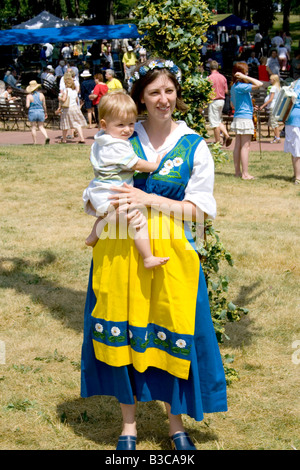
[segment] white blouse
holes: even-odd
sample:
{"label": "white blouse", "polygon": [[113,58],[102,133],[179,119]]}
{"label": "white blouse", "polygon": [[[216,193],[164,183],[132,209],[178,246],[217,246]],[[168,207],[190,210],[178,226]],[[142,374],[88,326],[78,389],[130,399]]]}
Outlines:
{"label": "white blouse", "polygon": [[[210,217],[214,219],[216,216],[216,202],[213,195],[214,179],[214,162],[209,149],[203,138],[199,144],[195,152],[194,159],[194,165],[190,179],[185,190],[184,200],[192,202]],[[168,137],[162,146],[155,150],[152,145],[141,121],[135,124],[135,129],[139,137],[148,161],[155,162],[158,155],[163,155],[171,150],[182,136],[189,134],[196,134],[196,132],[189,128],[184,121],[177,121],[178,126]]]}
{"label": "white blouse", "polygon": [[68,88],[66,89],[70,100],[69,105],[70,109],[72,107],[78,106],[78,94],[76,90],[74,89]]}

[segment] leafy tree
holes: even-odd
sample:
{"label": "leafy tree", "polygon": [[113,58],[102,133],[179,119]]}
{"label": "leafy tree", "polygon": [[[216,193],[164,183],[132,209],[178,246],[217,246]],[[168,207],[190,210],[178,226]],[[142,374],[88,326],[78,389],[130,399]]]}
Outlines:
{"label": "leafy tree", "polygon": [[129,15],[136,4],[138,0],[114,0],[113,10],[114,14],[117,18],[121,18],[124,19],[129,17]]}
{"label": "leafy tree", "polygon": [[259,0],[252,0],[252,7],[254,11],[252,19],[254,23],[259,24],[261,31],[266,32],[272,28],[275,17],[275,10],[274,5],[272,0],[265,0],[262,2]]}
{"label": "leafy tree", "polygon": [[147,0],[139,3],[133,12],[138,20],[138,29],[141,34],[146,34],[142,41],[143,45],[154,55],[162,56],[174,61],[182,71],[182,87],[185,101],[191,108],[185,117],[186,123],[202,135],[206,135],[205,120],[202,113],[202,109],[207,106],[212,91],[210,82],[203,78],[199,71],[201,60],[200,52],[202,44],[206,41],[205,33],[213,21],[206,3],[202,0],[169,0],[165,1],[159,0]]}
{"label": "leafy tree", "polygon": [[[184,118],[188,125],[206,137],[205,120],[201,110],[210,102],[212,89],[209,81],[201,76],[199,69],[201,61],[200,51],[202,44],[206,41],[205,34],[209,26],[214,22],[206,3],[202,0],[147,0],[139,3],[134,11],[136,17],[138,21],[138,29],[141,34],[145,34],[141,41],[144,47],[150,51],[153,56],[167,58],[177,64],[182,71],[182,89],[184,101],[189,105],[189,110]],[[242,313],[247,313],[247,309],[243,309],[227,301],[228,279],[219,274],[219,266],[222,261],[233,264],[232,256],[224,247],[217,232],[213,228],[212,221],[208,220],[205,225],[205,235],[204,240],[196,235],[199,227],[193,226],[198,250],[202,258],[202,264],[207,283],[212,317],[218,341],[222,341],[225,334],[225,322],[239,320]],[[224,156],[218,147],[211,149],[216,162],[223,161]],[[234,370],[226,366],[227,381],[233,380],[237,375]]]}

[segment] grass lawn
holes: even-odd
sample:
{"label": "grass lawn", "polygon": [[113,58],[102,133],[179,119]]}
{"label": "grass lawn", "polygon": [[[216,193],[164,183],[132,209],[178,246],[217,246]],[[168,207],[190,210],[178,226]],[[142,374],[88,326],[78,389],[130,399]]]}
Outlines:
{"label": "grass lawn", "polygon": [[[52,146],[27,146],[0,147],[1,199],[1,226],[0,301],[1,313],[0,354],[0,449],[34,450],[39,449],[63,450],[114,449],[121,426],[119,408],[114,398],[106,397],[80,398],[80,362],[84,303],[92,251],[83,244],[94,220],[83,213],[81,198],[82,192],[92,176],[87,149],[75,146],[70,147]],[[225,246],[233,256],[234,266],[221,266],[230,281],[229,298],[240,306],[249,308],[249,314],[236,323],[229,324],[226,330],[229,337],[221,346],[222,354],[234,354],[234,366],[240,378],[228,387],[228,413],[208,414],[200,424],[185,416],[185,424],[199,449],[288,450],[299,449],[299,380],[300,364],[299,297],[300,257],[299,252],[300,188],[292,183],[291,156],[275,151],[271,153],[251,153],[250,171],[257,178],[252,181],[241,181],[232,176],[232,161],[216,167],[215,194],[218,206],[218,216],[214,224]],[[169,450],[168,427],[161,402],[138,405],[138,449]]]}

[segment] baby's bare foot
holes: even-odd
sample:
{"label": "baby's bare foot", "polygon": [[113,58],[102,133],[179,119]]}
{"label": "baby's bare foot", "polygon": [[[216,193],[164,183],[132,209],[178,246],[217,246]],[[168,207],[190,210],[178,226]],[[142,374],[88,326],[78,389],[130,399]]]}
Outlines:
{"label": "baby's bare foot", "polygon": [[160,257],[150,256],[152,257],[145,258],[144,261],[144,265],[146,269],[151,269],[164,265],[168,262],[170,258],[168,257],[162,258],[164,257]]}

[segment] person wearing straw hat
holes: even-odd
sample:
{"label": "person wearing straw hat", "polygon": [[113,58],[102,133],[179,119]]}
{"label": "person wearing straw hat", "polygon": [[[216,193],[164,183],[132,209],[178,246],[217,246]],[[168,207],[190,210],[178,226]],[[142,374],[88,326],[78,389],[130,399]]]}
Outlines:
{"label": "person wearing straw hat", "polygon": [[41,84],[37,83],[36,80],[31,80],[29,84],[26,89],[27,94],[26,99],[26,108],[28,108],[28,119],[31,124],[31,131],[33,139],[33,143],[36,144],[37,142],[36,138],[37,132],[37,128],[41,131],[45,138],[45,144],[49,144],[50,140],[48,136],[47,132],[43,124],[47,117],[47,113],[45,97],[42,93],[37,90],[41,87]]}

